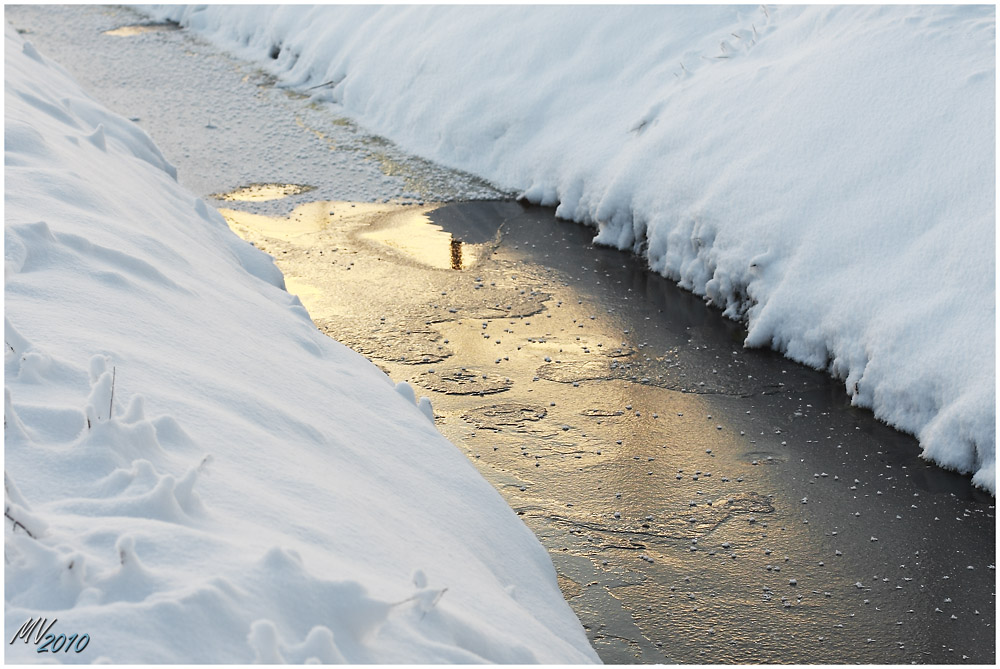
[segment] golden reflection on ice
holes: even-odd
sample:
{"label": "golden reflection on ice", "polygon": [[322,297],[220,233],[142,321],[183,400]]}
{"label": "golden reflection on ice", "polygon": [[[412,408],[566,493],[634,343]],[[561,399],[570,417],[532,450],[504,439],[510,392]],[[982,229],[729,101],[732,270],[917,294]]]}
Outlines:
{"label": "golden reflection on ice", "polygon": [[263,235],[288,241],[298,237],[323,230],[329,225],[331,219],[329,202],[314,202],[299,206],[286,217],[267,216],[230,209],[219,209],[230,228],[238,235],[245,239],[249,238],[248,233],[252,231]]}
{"label": "golden reflection on ice", "polygon": [[249,202],[274,200],[314,190],[313,186],[294,184],[267,184],[257,183],[227,193],[212,195],[216,198],[225,201],[244,201]]}
{"label": "golden reflection on ice", "polygon": [[459,270],[466,269],[474,265],[478,259],[476,246],[462,243],[441,227],[432,222],[423,214],[396,218],[395,224],[361,235],[363,239],[376,242],[401,252],[405,255],[434,268]]}
{"label": "golden reflection on ice", "polygon": [[152,32],[163,32],[179,30],[181,28],[177,23],[166,23],[144,24],[124,26],[103,32],[105,34],[115,36],[127,37]]}
{"label": "golden reflection on ice", "polygon": [[285,286],[288,293],[298,296],[300,300],[309,312],[313,313],[311,306],[317,303],[323,294],[323,290],[300,278],[286,274],[285,277]]}

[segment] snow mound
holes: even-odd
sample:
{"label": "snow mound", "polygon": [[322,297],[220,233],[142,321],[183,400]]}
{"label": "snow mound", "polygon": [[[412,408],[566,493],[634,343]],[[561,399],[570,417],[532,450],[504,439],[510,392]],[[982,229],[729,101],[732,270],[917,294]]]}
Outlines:
{"label": "snow mound", "polygon": [[646,255],[649,266],[749,324],[748,346],[770,346],[842,380],[852,402],[919,438],[925,458],[974,476],[974,483],[995,493],[995,8],[988,6],[301,7],[171,6],[145,10],[182,23],[243,57],[259,60],[286,84],[338,105],[343,112],[414,153],[481,176],[536,203],[557,206],[557,215],[599,227],[596,241]]}
{"label": "snow mound", "polygon": [[549,556],[505,502],[427,419],[430,408],[361,357],[318,332],[268,256],[233,236],[219,214],[179,187],[172,169],[143,131],[90,100],[68,76],[7,26],[5,36],[5,635],[12,640],[28,619],[56,620],[54,634],[89,636],[84,650],[40,655],[33,635],[6,646],[7,661],[151,663],[348,662],[357,663],[594,662],[598,659],[560,593]]}

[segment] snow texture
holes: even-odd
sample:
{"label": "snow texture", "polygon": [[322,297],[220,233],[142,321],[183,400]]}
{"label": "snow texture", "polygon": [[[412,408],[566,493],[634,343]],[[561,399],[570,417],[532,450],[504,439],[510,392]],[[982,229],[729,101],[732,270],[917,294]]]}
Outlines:
{"label": "snow texture", "polygon": [[582,629],[561,595],[548,554],[502,499],[428,420],[430,407],[357,354],[319,333],[269,257],[231,234],[221,216],[176,184],[175,171],[141,129],[101,107],[8,25],[5,34],[5,635],[9,641],[29,618],[58,619],[54,633],[91,637],[85,651],[43,655],[23,640],[5,646],[6,660],[127,663],[372,662],[597,662]]}
{"label": "snow texture", "polygon": [[840,379],[853,403],[919,438],[924,457],[972,476],[977,485],[995,493],[995,9],[991,6],[299,7],[145,7],[152,16],[174,19],[244,58],[258,60],[287,86],[306,91],[418,155],[477,174],[536,203],[557,206],[557,215],[598,227],[596,241],[643,254],[651,267],[748,324],[747,346],[769,346]]}

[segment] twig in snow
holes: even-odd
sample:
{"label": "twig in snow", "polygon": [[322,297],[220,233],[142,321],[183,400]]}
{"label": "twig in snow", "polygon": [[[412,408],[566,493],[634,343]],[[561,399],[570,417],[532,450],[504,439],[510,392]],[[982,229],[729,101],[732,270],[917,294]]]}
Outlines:
{"label": "twig in snow", "polygon": [[335,86],[342,82],[346,76],[346,74],[337,79],[331,80],[315,86],[304,89],[307,91],[322,87],[331,85]]}
{"label": "twig in snow", "polygon": [[[439,591],[431,603],[428,609],[423,612],[420,619],[421,620],[425,617],[428,611],[436,605],[447,591],[449,587],[445,587]],[[408,602],[417,600],[420,593],[418,593],[390,605],[392,607],[400,606]]]}
{"label": "twig in snow", "polygon": [[12,521],[14,531],[19,526],[23,529],[28,536],[34,539],[36,538],[26,526],[22,523],[10,515],[10,507],[5,507],[5,517]]}
{"label": "twig in snow", "polygon": [[113,366],[113,376],[111,392],[110,400],[109,405],[109,412],[108,419],[111,420],[113,416],[112,409],[113,411],[113,404],[115,385],[116,371],[116,367]]}
{"label": "twig in snow", "polygon": [[440,591],[431,603],[430,607],[423,612],[420,619],[421,621],[426,615],[430,609],[437,605],[445,593],[449,589],[446,587]]}
{"label": "twig in snow", "polygon": [[331,80],[315,86],[304,89],[307,91],[322,87],[331,85],[335,86],[344,80],[342,76],[340,79]]}

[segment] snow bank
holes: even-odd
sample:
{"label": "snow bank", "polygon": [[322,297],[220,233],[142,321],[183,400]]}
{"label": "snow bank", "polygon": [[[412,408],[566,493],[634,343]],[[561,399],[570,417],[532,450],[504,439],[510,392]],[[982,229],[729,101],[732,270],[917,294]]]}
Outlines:
{"label": "snow bank", "polygon": [[7,661],[159,663],[279,662],[597,662],[578,622],[559,592],[550,559],[533,535],[463,456],[438,433],[410,388],[398,387],[366,360],[317,331],[269,258],[230,233],[223,218],[176,184],[173,169],[141,130],[90,100],[60,67],[48,61],[7,26],[5,36],[5,298],[5,636],[9,642],[29,618],[58,619],[53,634],[90,636],[82,651],[37,654],[34,640],[5,645]]}
{"label": "snow bank", "polygon": [[851,401],[919,438],[926,458],[973,475],[977,485],[995,492],[995,11],[992,6],[580,7],[147,7],[146,12],[179,21],[242,56],[262,61],[286,83],[340,105],[344,112],[417,154],[484,177],[535,202],[557,206],[557,215],[598,226],[597,241],[645,254],[652,268],[749,323],[748,346],[771,346],[843,380]]}

